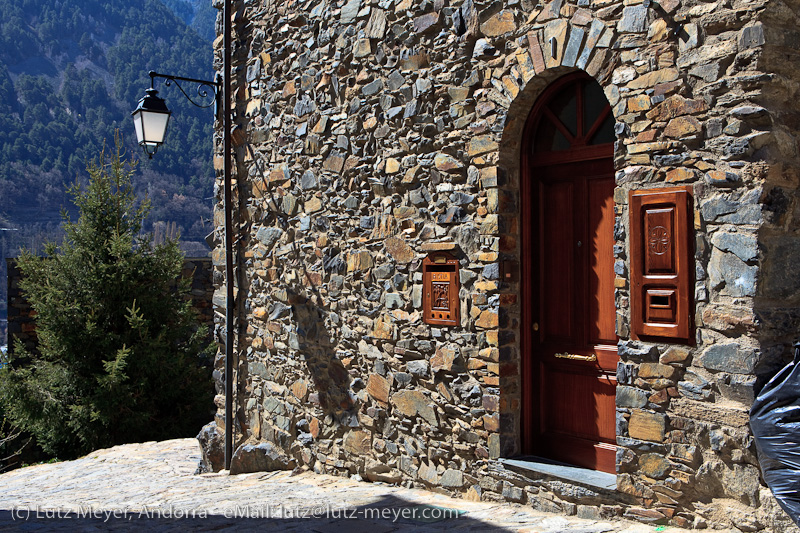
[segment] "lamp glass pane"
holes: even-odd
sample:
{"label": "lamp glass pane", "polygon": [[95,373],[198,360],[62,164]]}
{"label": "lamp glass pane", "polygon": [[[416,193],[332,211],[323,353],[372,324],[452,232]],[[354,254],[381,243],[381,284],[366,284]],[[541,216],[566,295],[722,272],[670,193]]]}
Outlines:
{"label": "lamp glass pane", "polygon": [[133,117],[137,139],[138,144],[142,144],[144,136],[142,122],[142,111],[137,111],[133,113]]}
{"label": "lamp glass pane", "polygon": [[166,113],[149,112],[141,112],[144,137],[145,142],[158,144],[163,143],[170,114]]}

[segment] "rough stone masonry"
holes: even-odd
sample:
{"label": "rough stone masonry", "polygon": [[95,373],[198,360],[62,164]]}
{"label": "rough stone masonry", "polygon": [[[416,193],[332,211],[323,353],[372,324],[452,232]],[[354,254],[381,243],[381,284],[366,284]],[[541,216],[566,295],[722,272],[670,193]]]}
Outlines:
{"label": "rough stone masonry", "polygon": [[[796,531],[760,479],[757,455],[748,424],[748,409],[759,388],[788,358],[800,323],[798,161],[800,66],[800,3],[796,0],[624,0],[433,0],[247,0],[234,2],[234,52],[236,280],[223,279],[221,143],[217,129],[215,305],[224,305],[225,282],[235,283],[237,323],[227,325],[218,306],[217,331],[237,328],[235,471],[303,466],[322,472],[425,487],[474,499],[526,502],[536,508],[585,517],[625,516],[659,524],[740,531]],[[523,128],[536,100],[553,81],[576,70],[585,72],[601,86],[614,118],[614,294],[619,362],[616,375],[616,489],[609,489],[513,469],[500,460],[520,455],[525,357],[521,296],[525,282],[521,224]],[[685,341],[633,338],[631,318],[630,191],[687,185],[691,193],[691,337]],[[423,323],[422,259],[443,250],[459,260],[460,324],[451,328]],[[218,445],[224,427],[222,410],[201,435],[208,469],[221,469]],[[214,372],[221,395],[224,367],[222,349]],[[215,67],[221,68],[219,37]]]}

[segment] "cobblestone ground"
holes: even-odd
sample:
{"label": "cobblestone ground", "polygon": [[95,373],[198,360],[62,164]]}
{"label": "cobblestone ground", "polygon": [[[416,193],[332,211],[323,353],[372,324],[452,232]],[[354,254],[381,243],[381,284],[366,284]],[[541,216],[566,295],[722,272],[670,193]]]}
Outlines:
{"label": "cobblestone ground", "polygon": [[[184,531],[249,531],[379,533],[402,531],[442,532],[493,531],[584,533],[648,533],[656,531],[680,532],[686,530],[651,526],[625,521],[596,521],[542,513],[521,505],[466,501],[428,492],[305,472],[294,476],[289,472],[254,473],[235,476],[224,474],[193,475],[199,459],[199,446],[193,438],[125,445],[94,452],[83,458],[67,462],[33,466],[0,475],[0,531],[99,531],[113,530]],[[437,513],[458,511],[458,516],[441,519]]]}

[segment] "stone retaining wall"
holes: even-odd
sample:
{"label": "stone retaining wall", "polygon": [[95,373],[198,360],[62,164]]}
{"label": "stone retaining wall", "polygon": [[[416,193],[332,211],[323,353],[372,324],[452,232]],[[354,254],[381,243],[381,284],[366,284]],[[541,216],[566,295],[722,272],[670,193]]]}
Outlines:
{"label": "stone retaining wall", "polygon": [[[235,2],[234,39],[237,261],[237,443],[270,441],[295,461],[317,471],[423,486],[476,498],[529,502],[538,508],[585,515],[622,514],[649,522],[776,531],[794,530],[761,480],[747,412],[757,390],[789,357],[800,314],[800,286],[794,273],[798,256],[798,12],[798,1],[570,0],[477,2],[382,0],[279,2]],[[523,126],[536,99],[553,80],[578,69],[586,72],[602,85],[616,121],[615,280],[620,363],[617,374],[617,490],[607,492],[546,477],[535,479],[509,471],[496,460],[519,454],[522,392],[520,241],[520,155]],[[631,340],[629,191],[677,185],[691,186],[694,228],[692,334],[689,344]],[[447,251],[459,260],[461,323],[454,328],[423,324],[421,259],[434,251]],[[215,280],[224,285],[221,198],[216,209]],[[216,375],[222,389],[223,358],[220,354]],[[214,303],[225,305],[222,285]],[[218,129],[216,167],[221,170]]]}

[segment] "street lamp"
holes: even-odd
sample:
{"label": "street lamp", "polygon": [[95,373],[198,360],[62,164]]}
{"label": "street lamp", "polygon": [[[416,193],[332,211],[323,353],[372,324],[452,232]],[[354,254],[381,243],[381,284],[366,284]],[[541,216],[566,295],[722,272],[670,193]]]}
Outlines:
{"label": "street lamp", "polygon": [[[223,0],[223,76],[218,75],[214,81],[202,80],[148,72],[151,80],[150,87],[132,114],[134,120],[138,142],[151,159],[164,139],[171,112],[154,88],[154,78],[164,78],[166,86],[175,85],[191,103],[198,107],[205,108],[215,105],[215,116],[222,124],[223,133],[225,241],[226,263],[225,269],[226,297],[225,385],[225,469],[230,469],[232,455],[233,431],[233,411],[232,407],[233,391],[234,298],[232,200],[232,166],[231,155],[232,143],[231,139],[232,121],[231,98],[231,55],[232,45],[231,0]],[[197,83],[197,96],[202,100],[199,104],[183,88],[179,82]],[[213,101],[205,104],[209,90],[213,92]]]}
{"label": "street lamp", "polygon": [[163,143],[171,112],[167,107],[164,100],[157,96],[158,92],[152,86],[154,79],[151,75],[151,88],[146,91],[146,95],[139,102],[138,106],[132,113],[138,142],[150,159],[156,153],[159,146]]}
{"label": "street lamp", "polygon": [[[154,78],[163,78],[166,86],[175,85],[194,106],[202,108],[208,108],[214,105],[216,117],[219,121],[221,109],[219,105],[223,92],[223,82],[219,75],[212,81],[162,74],[150,71],[150,88],[146,90],[146,95],[140,100],[136,109],[132,113],[138,142],[150,159],[155,154],[159,146],[163,144],[171,112],[167,107],[165,101],[158,96],[158,92],[154,87]],[[181,82],[197,84],[195,97],[190,96],[182,86]],[[209,97],[209,92],[213,92],[213,99]]]}

